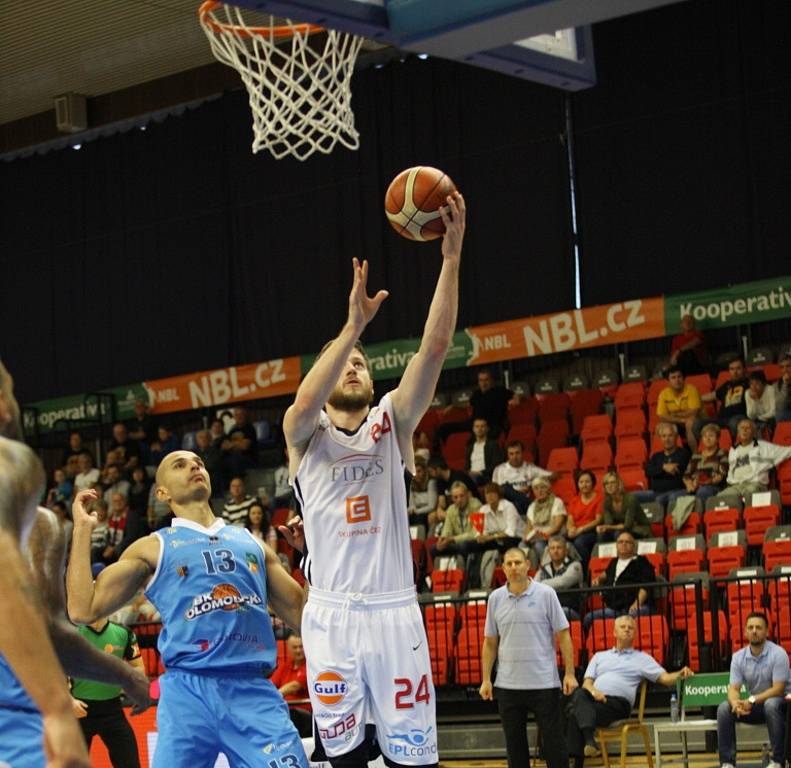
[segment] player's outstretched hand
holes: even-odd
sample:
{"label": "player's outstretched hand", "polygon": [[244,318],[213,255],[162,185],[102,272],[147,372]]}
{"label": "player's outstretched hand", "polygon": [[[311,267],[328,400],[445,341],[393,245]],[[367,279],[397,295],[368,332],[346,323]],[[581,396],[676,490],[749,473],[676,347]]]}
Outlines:
{"label": "player's outstretched hand", "polygon": [[71,711],[61,714],[44,715],[43,720],[44,744],[47,761],[47,768],[90,768],[91,764],[82,732]]}
{"label": "player's outstretched hand", "polygon": [[479,694],[483,700],[493,700],[493,689],[491,681],[486,681],[481,684],[479,690]]}
{"label": "player's outstretched hand", "polygon": [[464,199],[460,192],[456,191],[447,197],[448,204],[439,209],[441,217],[446,229],[442,243],[442,253],[444,258],[458,262],[460,259],[466,223],[466,208]]}
{"label": "player's outstretched hand", "polygon": [[92,489],[79,492],[74,499],[72,506],[72,517],[75,527],[79,525],[87,525],[92,529],[99,523],[95,512],[88,513],[87,507],[90,503],[98,499],[98,493]]}
{"label": "player's outstretched hand", "polygon": [[150,696],[150,682],[145,674],[137,670],[133,670],[131,681],[124,685],[124,691],[126,695],[132,702],[132,707],[131,714],[136,715],[141,714],[154,703]]}
{"label": "player's outstretched hand", "polygon": [[363,260],[362,265],[357,258],[353,258],[353,270],[354,276],[353,283],[349,298],[349,319],[353,325],[361,330],[370,322],[377,312],[381,304],[389,295],[386,290],[379,290],[372,298],[367,295],[367,284],[369,264],[367,260]]}
{"label": "player's outstretched hand", "polygon": [[298,516],[294,516],[284,525],[279,526],[278,529],[291,547],[297,550],[301,553],[304,553],[305,549],[304,526],[302,518]]}

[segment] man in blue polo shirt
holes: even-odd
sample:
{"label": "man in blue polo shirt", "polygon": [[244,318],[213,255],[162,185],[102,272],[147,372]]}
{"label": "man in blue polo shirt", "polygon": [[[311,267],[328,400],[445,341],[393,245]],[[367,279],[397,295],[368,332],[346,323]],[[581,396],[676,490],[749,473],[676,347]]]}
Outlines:
{"label": "man in blue polo shirt", "polygon": [[615,647],[609,650],[597,652],[591,660],[585,672],[582,687],[575,691],[567,709],[568,741],[570,754],[575,757],[577,768],[581,768],[585,756],[594,756],[600,753],[594,739],[595,728],[606,726],[617,720],[627,718],[633,706],[638,688],[644,678],[668,686],[674,685],[679,678],[683,679],[694,675],[693,671],[687,667],[670,674],[651,656],[632,647],[638,623],[629,614],[617,618],[614,625]]}
{"label": "man in blue polo shirt", "polygon": [[[754,724],[763,723],[767,725],[772,755],[767,768],[781,768],[784,760],[785,706],[784,696],[791,692],[791,678],[788,654],[783,648],[767,640],[768,624],[766,614],[759,612],[752,612],[747,616],[745,632],[749,645],[736,652],[732,657],[727,700],[720,704],[717,713],[717,725],[719,756],[722,768],[733,768],[736,761],[736,745],[735,726],[737,721]],[[749,692],[749,699],[740,700],[740,690],[743,684]]]}
{"label": "man in blue polo shirt", "polygon": [[[560,704],[560,682],[556,660],[555,637],[560,648],[564,665],[563,694],[570,695],[578,686],[574,672],[573,649],[568,622],[554,590],[529,578],[527,557],[520,548],[513,548],[505,551],[503,563],[507,584],[492,592],[488,601],[482,653],[482,682],[479,693],[484,700],[491,700],[495,692],[505,736],[509,768],[520,768],[525,765],[528,748],[526,728],[528,711],[532,711],[543,736],[543,749],[548,768],[567,768],[568,759],[562,731],[562,716]],[[494,690],[491,676],[495,658],[499,661]]]}

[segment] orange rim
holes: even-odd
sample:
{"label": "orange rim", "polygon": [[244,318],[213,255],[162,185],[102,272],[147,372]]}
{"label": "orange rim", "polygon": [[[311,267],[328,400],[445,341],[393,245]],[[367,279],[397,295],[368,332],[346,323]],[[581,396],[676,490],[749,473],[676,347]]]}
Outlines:
{"label": "orange rim", "polygon": [[204,0],[197,11],[201,22],[216,34],[227,32],[242,38],[248,38],[252,36],[280,39],[292,37],[296,34],[312,34],[325,31],[323,27],[311,24],[300,24],[265,27],[246,27],[218,22],[209,15],[224,4],[216,0]]}

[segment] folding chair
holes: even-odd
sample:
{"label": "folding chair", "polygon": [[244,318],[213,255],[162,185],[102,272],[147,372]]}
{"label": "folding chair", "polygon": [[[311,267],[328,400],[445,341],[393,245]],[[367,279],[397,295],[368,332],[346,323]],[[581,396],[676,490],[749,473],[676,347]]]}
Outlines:
{"label": "folding chair", "polygon": [[609,768],[610,762],[607,745],[615,741],[620,742],[620,768],[625,768],[628,746],[628,739],[630,734],[636,732],[642,736],[647,761],[649,768],[654,768],[650,736],[648,726],[644,721],[645,703],[648,685],[645,679],[640,685],[637,717],[614,722],[606,727],[596,729],[595,736],[601,746],[602,758],[605,768]]}

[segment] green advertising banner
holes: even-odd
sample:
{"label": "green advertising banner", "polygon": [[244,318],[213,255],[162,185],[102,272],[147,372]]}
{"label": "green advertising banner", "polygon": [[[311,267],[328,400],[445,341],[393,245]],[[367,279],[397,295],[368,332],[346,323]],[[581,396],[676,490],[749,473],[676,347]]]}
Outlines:
{"label": "green advertising banner", "polygon": [[[374,381],[399,378],[403,373],[408,363],[416,353],[419,347],[420,339],[402,339],[378,344],[365,345],[365,351],[371,362]],[[466,367],[473,352],[473,346],[469,335],[463,331],[455,333],[444,364],[442,368],[447,369]],[[302,355],[301,362],[303,375],[309,370],[315,361],[316,354]]]}
{"label": "green advertising banner", "polygon": [[[684,707],[716,706],[727,698],[727,694],[730,676],[730,672],[718,672],[716,673],[705,673],[697,674],[683,681],[683,703]],[[750,694],[743,685],[740,692],[740,697],[744,699]]]}
{"label": "green advertising banner", "polygon": [[[87,398],[84,394],[35,402],[31,407],[37,409],[37,415],[31,410],[25,410],[23,414],[23,429],[29,435],[35,431],[37,421],[39,432],[43,434],[55,430],[66,430],[65,420],[96,419],[100,407],[95,398]],[[104,392],[115,396],[117,418],[125,420],[133,417],[135,400],[139,398],[148,402],[148,394],[142,384],[133,384],[111,389]],[[102,402],[102,414],[106,414],[107,408],[106,404]]]}
{"label": "green advertising banner", "polygon": [[694,318],[699,329],[711,329],[742,324],[749,324],[791,317],[791,277],[780,277],[701,292],[665,296],[665,325],[668,336],[680,332],[680,321],[683,316],[689,314]]}

